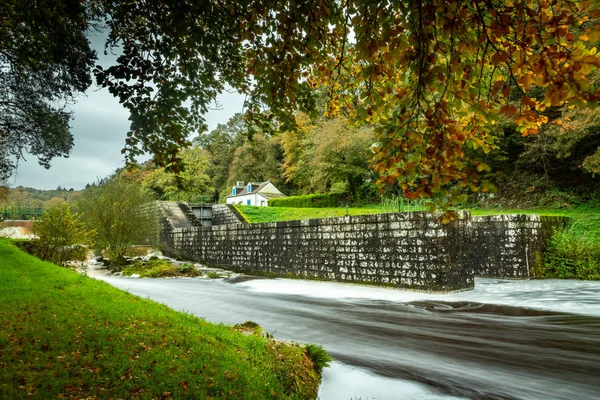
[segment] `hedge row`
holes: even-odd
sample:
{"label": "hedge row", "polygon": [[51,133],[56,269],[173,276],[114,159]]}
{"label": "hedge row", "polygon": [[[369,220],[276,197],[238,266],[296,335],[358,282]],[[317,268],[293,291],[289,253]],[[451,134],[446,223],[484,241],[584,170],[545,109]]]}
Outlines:
{"label": "hedge row", "polygon": [[315,208],[338,207],[343,204],[344,194],[340,193],[334,193],[332,194],[317,194],[294,196],[283,198],[275,198],[269,200],[268,205],[272,207],[281,207],[304,208]]}

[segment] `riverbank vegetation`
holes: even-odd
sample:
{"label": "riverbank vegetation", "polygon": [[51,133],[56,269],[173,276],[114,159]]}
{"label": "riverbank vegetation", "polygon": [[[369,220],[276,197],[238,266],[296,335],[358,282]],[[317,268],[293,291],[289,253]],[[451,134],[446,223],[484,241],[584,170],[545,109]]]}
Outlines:
{"label": "riverbank vegetation", "polygon": [[71,211],[70,207],[66,203],[62,203],[45,210],[39,219],[35,220],[31,230],[35,237],[31,242],[29,248],[33,254],[43,260],[46,260],[58,265],[65,266],[71,261],[86,261],[88,251],[86,246],[91,244],[95,231],[89,230],[81,220],[81,216]]}
{"label": "riverbank vegetation", "polygon": [[563,228],[553,233],[548,242],[543,257],[543,266],[541,270],[541,277],[550,278],[582,279],[595,280],[600,280],[600,212],[585,214],[578,214]]}
{"label": "riverbank vegetation", "polygon": [[166,260],[156,259],[157,260],[137,261],[131,265],[123,268],[122,274],[125,276],[131,276],[135,274],[139,275],[142,278],[153,278],[176,277],[195,277],[202,276],[202,272],[191,264],[174,265],[170,260]]}
{"label": "riverbank vegetation", "polygon": [[275,342],[256,335],[243,335],[226,326],[212,324],[191,315],[177,312],[165,306],[129,294],[104,283],[42,261],[23,252],[5,241],[0,241],[0,385],[0,398],[164,398],[267,399],[315,399],[320,379],[317,369],[307,354],[314,354],[313,348],[308,352],[301,346]]}

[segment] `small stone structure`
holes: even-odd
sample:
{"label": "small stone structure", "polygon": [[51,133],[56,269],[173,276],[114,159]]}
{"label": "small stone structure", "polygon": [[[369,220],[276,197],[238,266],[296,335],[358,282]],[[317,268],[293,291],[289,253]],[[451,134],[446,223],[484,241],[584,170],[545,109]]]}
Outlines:
{"label": "small stone structure", "polygon": [[562,217],[548,217],[536,215],[512,215],[479,216],[470,218],[469,236],[470,250],[466,258],[466,264],[470,266],[476,276],[486,277],[519,279],[533,277],[546,243],[554,228],[564,224],[566,219]]}
{"label": "small stone structure", "polygon": [[212,207],[212,225],[225,225],[237,223],[247,223],[244,219],[232,204],[219,204]]}
{"label": "small stone structure", "polygon": [[175,228],[179,228],[190,227],[194,225],[193,220],[194,219],[190,219],[190,215],[183,210],[181,208],[179,203],[174,201],[157,201],[158,208],[162,214],[164,220],[169,222],[169,224]]}
{"label": "small stone structure", "polygon": [[161,238],[167,253],[240,272],[270,276],[293,277],[384,285],[434,292],[446,292],[473,288],[475,276],[506,278],[525,278],[531,276],[548,235],[557,220],[545,219],[535,215],[503,215],[473,218],[469,213],[462,213],[461,218],[446,225],[440,223],[438,217],[422,212],[385,214],[256,224],[247,224],[231,205],[219,205],[213,207],[213,227],[176,227],[165,218]]}

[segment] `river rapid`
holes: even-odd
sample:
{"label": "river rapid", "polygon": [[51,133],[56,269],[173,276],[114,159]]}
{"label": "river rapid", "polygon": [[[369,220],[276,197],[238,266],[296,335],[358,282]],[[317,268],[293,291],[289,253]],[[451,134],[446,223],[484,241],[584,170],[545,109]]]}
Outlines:
{"label": "river rapid", "polygon": [[134,294],[163,303],[175,309],[191,313],[217,323],[233,324],[250,320],[257,322],[276,338],[322,344],[336,360],[325,370],[319,396],[323,400],[392,399],[600,399],[600,282],[560,281],[513,281],[476,278],[475,290],[447,295],[438,295],[333,283],[278,279],[140,279],[92,274],[95,277]]}

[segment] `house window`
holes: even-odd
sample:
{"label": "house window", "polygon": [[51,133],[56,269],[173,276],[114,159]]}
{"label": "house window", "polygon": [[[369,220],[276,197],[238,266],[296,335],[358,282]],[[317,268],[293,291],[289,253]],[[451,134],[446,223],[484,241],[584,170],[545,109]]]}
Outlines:
{"label": "house window", "polygon": [[250,184],[248,184],[247,189],[248,193],[252,192],[252,189]]}
{"label": "house window", "polygon": [[232,195],[234,195],[235,197],[236,193],[236,188],[234,188],[236,187],[232,188]]}

